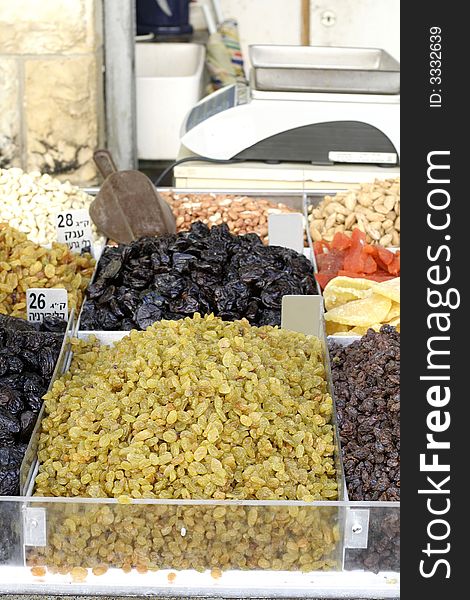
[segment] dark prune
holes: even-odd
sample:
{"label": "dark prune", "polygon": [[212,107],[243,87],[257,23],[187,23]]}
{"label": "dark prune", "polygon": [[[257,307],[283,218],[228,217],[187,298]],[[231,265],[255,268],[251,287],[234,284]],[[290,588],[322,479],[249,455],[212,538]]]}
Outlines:
{"label": "dark prune", "polygon": [[110,261],[102,271],[101,276],[104,279],[112,279],[116,277],[120,272],[123,265],[122,258],[118,257]]}
{"label": "dark prune", "polygon": [[24,409],[24,404],[20,392],[11,388],[2,387],[0,390],[0,406],[4,408],[8,412],[15,416],[22,412]]}
{"label": "dark prune", "polygon": [[176,299],[185,290],[185,281],[177,275],[164,273],[156,275],[153,280],[153,287],[159,294],[170,299]]}
{"label": "dark prune", "polygon": [[98,324],[98,329],[107,330],[114,330],[118,328],[119,322],[118,317],[113,313],[105,308],[101,308],[96,311],[96,321]]}
{"label": "dark prune", "polygon": [[17,418],[8,411],[3,408],[0,408],[0,445],[13,444],[15,439],[15,435],[20,432],[20,425]]}
{"label": "dark prune", "polygon": [[37,352],[25,348],[20,352],[20,356],[22,360],[25,364],[27,368],[37,368],[38,364],[38,356]]}
{"label": "dark prune", "polygon": [[17,391],[10,387],[4,385],[0,385],[0,406],[8,410],[8,406],[17,395]]}
{"label": "dark prune", "polygon": [[26,411],[21,414],[20,421],[20,428],[21,426],[20,435],[20,439],[24,442],[28,442],[30,438],[36,422],[37,416],[38,415],[31,411]]}
{"label": "dark prune", "polygon": [[53,348],[48,347],[44,347],[39,350],[38,363],[39,371],[44,378],[50,379],[53,373],[57,358],[57,354]]}
{"label": "dark prune", "polygon": [[19,494],[19,468],[14,467],[8,468],[2,468],[0,464],[0,496],[13,496]]}
{"label": "dark prune", "polygon": [[100,296],[98,300],[98,304],[104,304],[108,302],[113,298],[114,298],[116,289],[114,285],[110,285]]}
{"label": "dark prune", "polygon": [[9,364],[8,357],[5,355],[0,354],[0,376],[2,376],[8,373],[9,368]]}
{"label": "dark prune", "polygon": [[172,264],[173,268],[177,273],[182,274],[189,273],[190,271],[191,264],[194,264],[197,258],[191,254],[175,252],[172,257]]}
{"label": "dark prune", "polygon": [[26,445],[22,444],[18,444],[17,446],[9,447],[0,447],[0,468],[14,468],[20,466],[24,456],[26,449]]}
{"label": "dark prune", "polygon": [[162,318],[162,310],[153,304],[149,303],[143,303],[137,310],[135,314],[135,321],[140,329],[144,330],[156,321]]}
{"label": "dark prune", "polygon": [[8,366],[9,372],[13,374],[22,372],[24,368],[24,364],[22,360],[17,356],[10,356],[8,359]]}
{"label": "dark prune", "polygon": [[66,321],[62,319],[55,317],[44,317],[40,330],[46,332],[46,331],[50,332],[59,333],[65,333],[67,325]]}
{"label": "dark prune", "polygon": [[[316,290],[311,263],[302,255],[285,248],[264,245],[256,234],[242,236],[232,235],[225,224],[210,228],[197,221],[190,230],[174,235],[156,238],[143,238],[130,244],[106,248],[100,260],[95,281],[88,291],[80,322],[80,329],[128,329],[134,327],[141,329],[160,319],[178,319],[198,312],[204,315],[212,313],[227,320],[246,318],[254,325],[280,325],[281,300],[284,295],[315,294]],[[160,303],[142,300],[148,296],[149,289],[165,300]]]}

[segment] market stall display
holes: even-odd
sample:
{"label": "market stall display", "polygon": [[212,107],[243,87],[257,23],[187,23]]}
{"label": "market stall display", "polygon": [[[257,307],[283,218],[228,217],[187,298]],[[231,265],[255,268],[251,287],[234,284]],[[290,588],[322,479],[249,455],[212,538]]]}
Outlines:
{"label": "market stall display", "polygon": [[327,195],[318,205],[310,207],[310,231],[314,241],[323,241],[331,242],[336,233],[352,232],[355,227],[365,233],[367,243],[378,243],[385,247],[400,247],[400,178],[385,180],[376,180],[372,183],[359,184],[358,188],[339,193],[333,196]]}
{"label": "market stall display", "polygon": [[334,277],[326,286],[324,291],[326,332],[331,335],[364,335],[369,328],[379,331],[384,323],[395,327],[400,331],[400,278],[396,277],[387,281],[377,282],[368,279],[345,277]]}
{"label": "market stall display", "polygon": [[26,318],[26,289],[31,288],[65,288],[68,293],[69,311],[73,308],[79,309],[82,303],[85,292],[93,274],[95,262],[88,252],[81,255],[73,254],[66,244],[53,243],[50,249],[29,240],[26,235],[4,223],[0,223],[0,314]]}
{"label": "market stall display", "polygon": [[[26,234],[31,241],[37,244],[46,245],[57,240],[56,225],[55,218],[58,213],[70,209],[88,209],[94,197],[67,182],[63,182],[47,174],[42,174],[35,172],[28,173],[19,168],[0,169],[0,223],[4,222]],[[101,235],[93,224],[92,230],[97,240],[101,239]]]}
{"label": "market stall display", "polygon": [[[0,468],[17,482],[20,466],[22,491],[34,517],[44,514],[47,537],[23,547],[21,539],[28,535],[21,504],[0,502],[0,522],[9,521],[0,534],[0,556],[5,564],[26,565],[26,576],[39,583],[59,577],[68,582],[90,586],[132,572],[128,585],[143,586],[153,574],[176,586],[185,572],[208,573],[212,582],[226,581],[228,572],[290,573],[294,576],[331,571],[347,577],[348,570],[372,572],[399,571],[399,502],[387,502],[362,508],[370,513],[367,549],[346,547],[347,514],[358,498],[340,499],[344,474],[351,478],[350,462],[342,469],[340,453],[371,448],[352,438],[341,447],[335,431],[334,402],[345,416],[357,410],[361,433],[363,414],[348,401],[330,397],[332,386],[322,340],[270,326],[280,324],[282,299],[286,295],[315,295],[323,273],[326,332],[335,336],[361,336],[372,365],[379,350],[370,345],[368,327],[380,329],[382,323],[399,324],[399,253],[369,243],[359,226],[314,245],[317,265],[290,249],[267,245],[267,215],[299,212],[303,197],[287,200],[297,211],[276,200],[276,194],[179,193],[172,190],[164,195],[175,215],[179,233],[107,246],[95,270],[91,256],[72,254],[55,243],[51,250],[31,243],[6,225],[0,226],[0,265],[9,265],[0,275],[0,313],[26,315],[17,298],[33,285],[69,286],[77,307],[82,304],[79,326],[81,341],[67,342],[74,356],[71,367],[45,395],[45,412],[21,465],[26,443],[0,448]],[[376,400],[380,384],[372,390],[358,378],[360,351],[352,355],[340,384],[365,405]],[[15,331],[30,335],[40,329],[54,332],[62,327],[53,322],[31,325],[16,318]],[[10,437],[21,417],[0,405],[0,424]],[[367,459],[358,477],[363,488],[386,480],[369,473]],[[400,485],[394,480],[384,492],[363,493],[364,502],[384,498]],[[14,344],[8,340],[0,358],[13,352]],[[8,404],[17,390],[0,394]],[[0,332],[7,327],[9,317],[0,317]],[[333,362],[333,381],[338,379],[338,365]],[[0,390],[5,379],[19,374],[0,375]],[[62,354],[61,365],[69,364],[66,351]],[[99,340],[85,341],[94,330]],[[332,337],[338,342],[350,342],[347,337]],[[80,273],[79,288],[71,282]]]}
{"label": "market stall display", "polygon": [[176,218],[177,232],[187,230],[193,222],[200,221],[209,226],[226,223],[233,234],[242,235],[249,233],[255,233],[259,235],[264,244],[268,242],[268,218],[270,214],[292,213],[297,211],[280,202],[276,202],[261,197],[237,196],[232,194],[210,193],[190,193],[184,194],[172,192],[162,192],[161,194],[169,203]]}
{"label": "market stall display", "polygon": [[254,325],[280,325],[282,296],[290,294],[316,294],[312,265],[305,257],[292,250],[275,246],[265,246],[256,234],[241,236],[232,235],[225,224],[209,227],[200,222],[195,222],[189,231],[158,238],[144,238],[130,244],[106,248],[99,262],[95,280],[88,290],[80,321],[80,330],[116,330],[143,329],[159,319],[178,319],[198,312],[204,315],[212,313],[226,320],[246,318]]}
{"label": "market stall display", "polygon": [[334,278],[338,276],[357,277],[380,282],[400,276],[400,250],[391,251],[377,244],[366,244],[366,233],[355,228],[351,235],[336,232],[331,242],[319,241],[314,243],[315,258],[318,271],[314,276],[322,289]]}

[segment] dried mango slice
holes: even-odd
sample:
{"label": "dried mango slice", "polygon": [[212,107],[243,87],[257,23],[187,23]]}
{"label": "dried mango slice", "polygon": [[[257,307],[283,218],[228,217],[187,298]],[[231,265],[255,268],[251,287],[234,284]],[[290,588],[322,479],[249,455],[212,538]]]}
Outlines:
{"label": "dried mango slice", "polygon": [[385,322],[390,323],[391,320],[396,318],[400,316],[400,305],[398,302],[392,301],[392,305],[390,310],[385,320]]}
{"label": "dried mango slice", "polygon": [[400,304],[400,276],[390,280],[375,284],[373,287],[373,292],[382,296],[390,299]]}
{"label": "dried mango slice", "polygon": [[326,289],[330,286],[342,287],[355,289],[360,290],[366,290],[370,289],[374,287],[374,282],[368,279],[357,277],[337,276],[328,284]]}
{"label": "dried mango slice", "polygon": [[382,322],[389,312],[392,304],[391,299],[381,295],[373,293],[370,297],[352,301],[332,309],[325,314],[325,320],[352,326],[369,326],[373,324]]}
{"label": "dried mango slice", "polygon": [[362,326],[355,326],[357,327],[353,327],[349,332],[350,334],[359,335],[361,336],[366,334],[368,329],[368,327]]}
{"label": "dried mango slice", "polygon": [[336,307],[357,299],[365,298],[371,295],[374,282],[366,279],[343,277],[336,277],[327,284],[323,292],[326,310],[330,310]]}
{"label": "dried mango slice", "polygon": [[344,289],[340,288],[339,289],[331,288],[329,291],[324,293],[324,297],[325,307],[327,311],[331,310],[336,307],[341,306],[355,300],[361,299],[370,295],[371,295],[371,290],[367,291],[367,293],[357,293],[354,291],[348,291]]}
{"label": "dried mango slice", "polygon": [[334,322],[335,321],[329,321],[325,323],[327,336],[328,335],[336,335],[340,333],[347,333],[350,329],[350,327],[346,325]]}

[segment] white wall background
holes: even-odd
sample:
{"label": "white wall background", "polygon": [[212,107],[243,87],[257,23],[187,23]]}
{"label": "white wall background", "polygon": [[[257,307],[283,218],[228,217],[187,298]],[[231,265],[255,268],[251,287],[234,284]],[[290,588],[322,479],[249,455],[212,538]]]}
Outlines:
{"label": "white wall background", "polygon": [[310,4],[311,8],[310,43],[314,45],[329,45],[371,47],[384,48],[397,59],[400,60],[400,0],[311,0]]}
{"label": "white wall background", "polygon": [[[315,45],[329,45],[371,47],[380,47],[385,49],[398,59],[400,58],[399,33],[400,0],[310,0],[311,14],[311,35],[310,44]],[[247,58],[247,46],[254,43],[301,44],[301,0],[220,0],[225,17],[234,17],[238,19],[242,47]],[[196,28],[204,28],[204,22],[201,9],[193,4],[191,20]]]}

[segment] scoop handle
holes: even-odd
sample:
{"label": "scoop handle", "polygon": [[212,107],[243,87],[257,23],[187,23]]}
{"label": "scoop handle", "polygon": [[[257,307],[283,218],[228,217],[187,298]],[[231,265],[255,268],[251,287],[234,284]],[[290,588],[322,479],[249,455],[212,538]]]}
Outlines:
{"label": "scoop handle", "polygon": [[115,164],[111,154],[108,150],[104,149],[99,149],[94,152],[93,157],[94,161],[100,172],[102,176],[106,179],[110,175],[117,172],[117,168]]}

